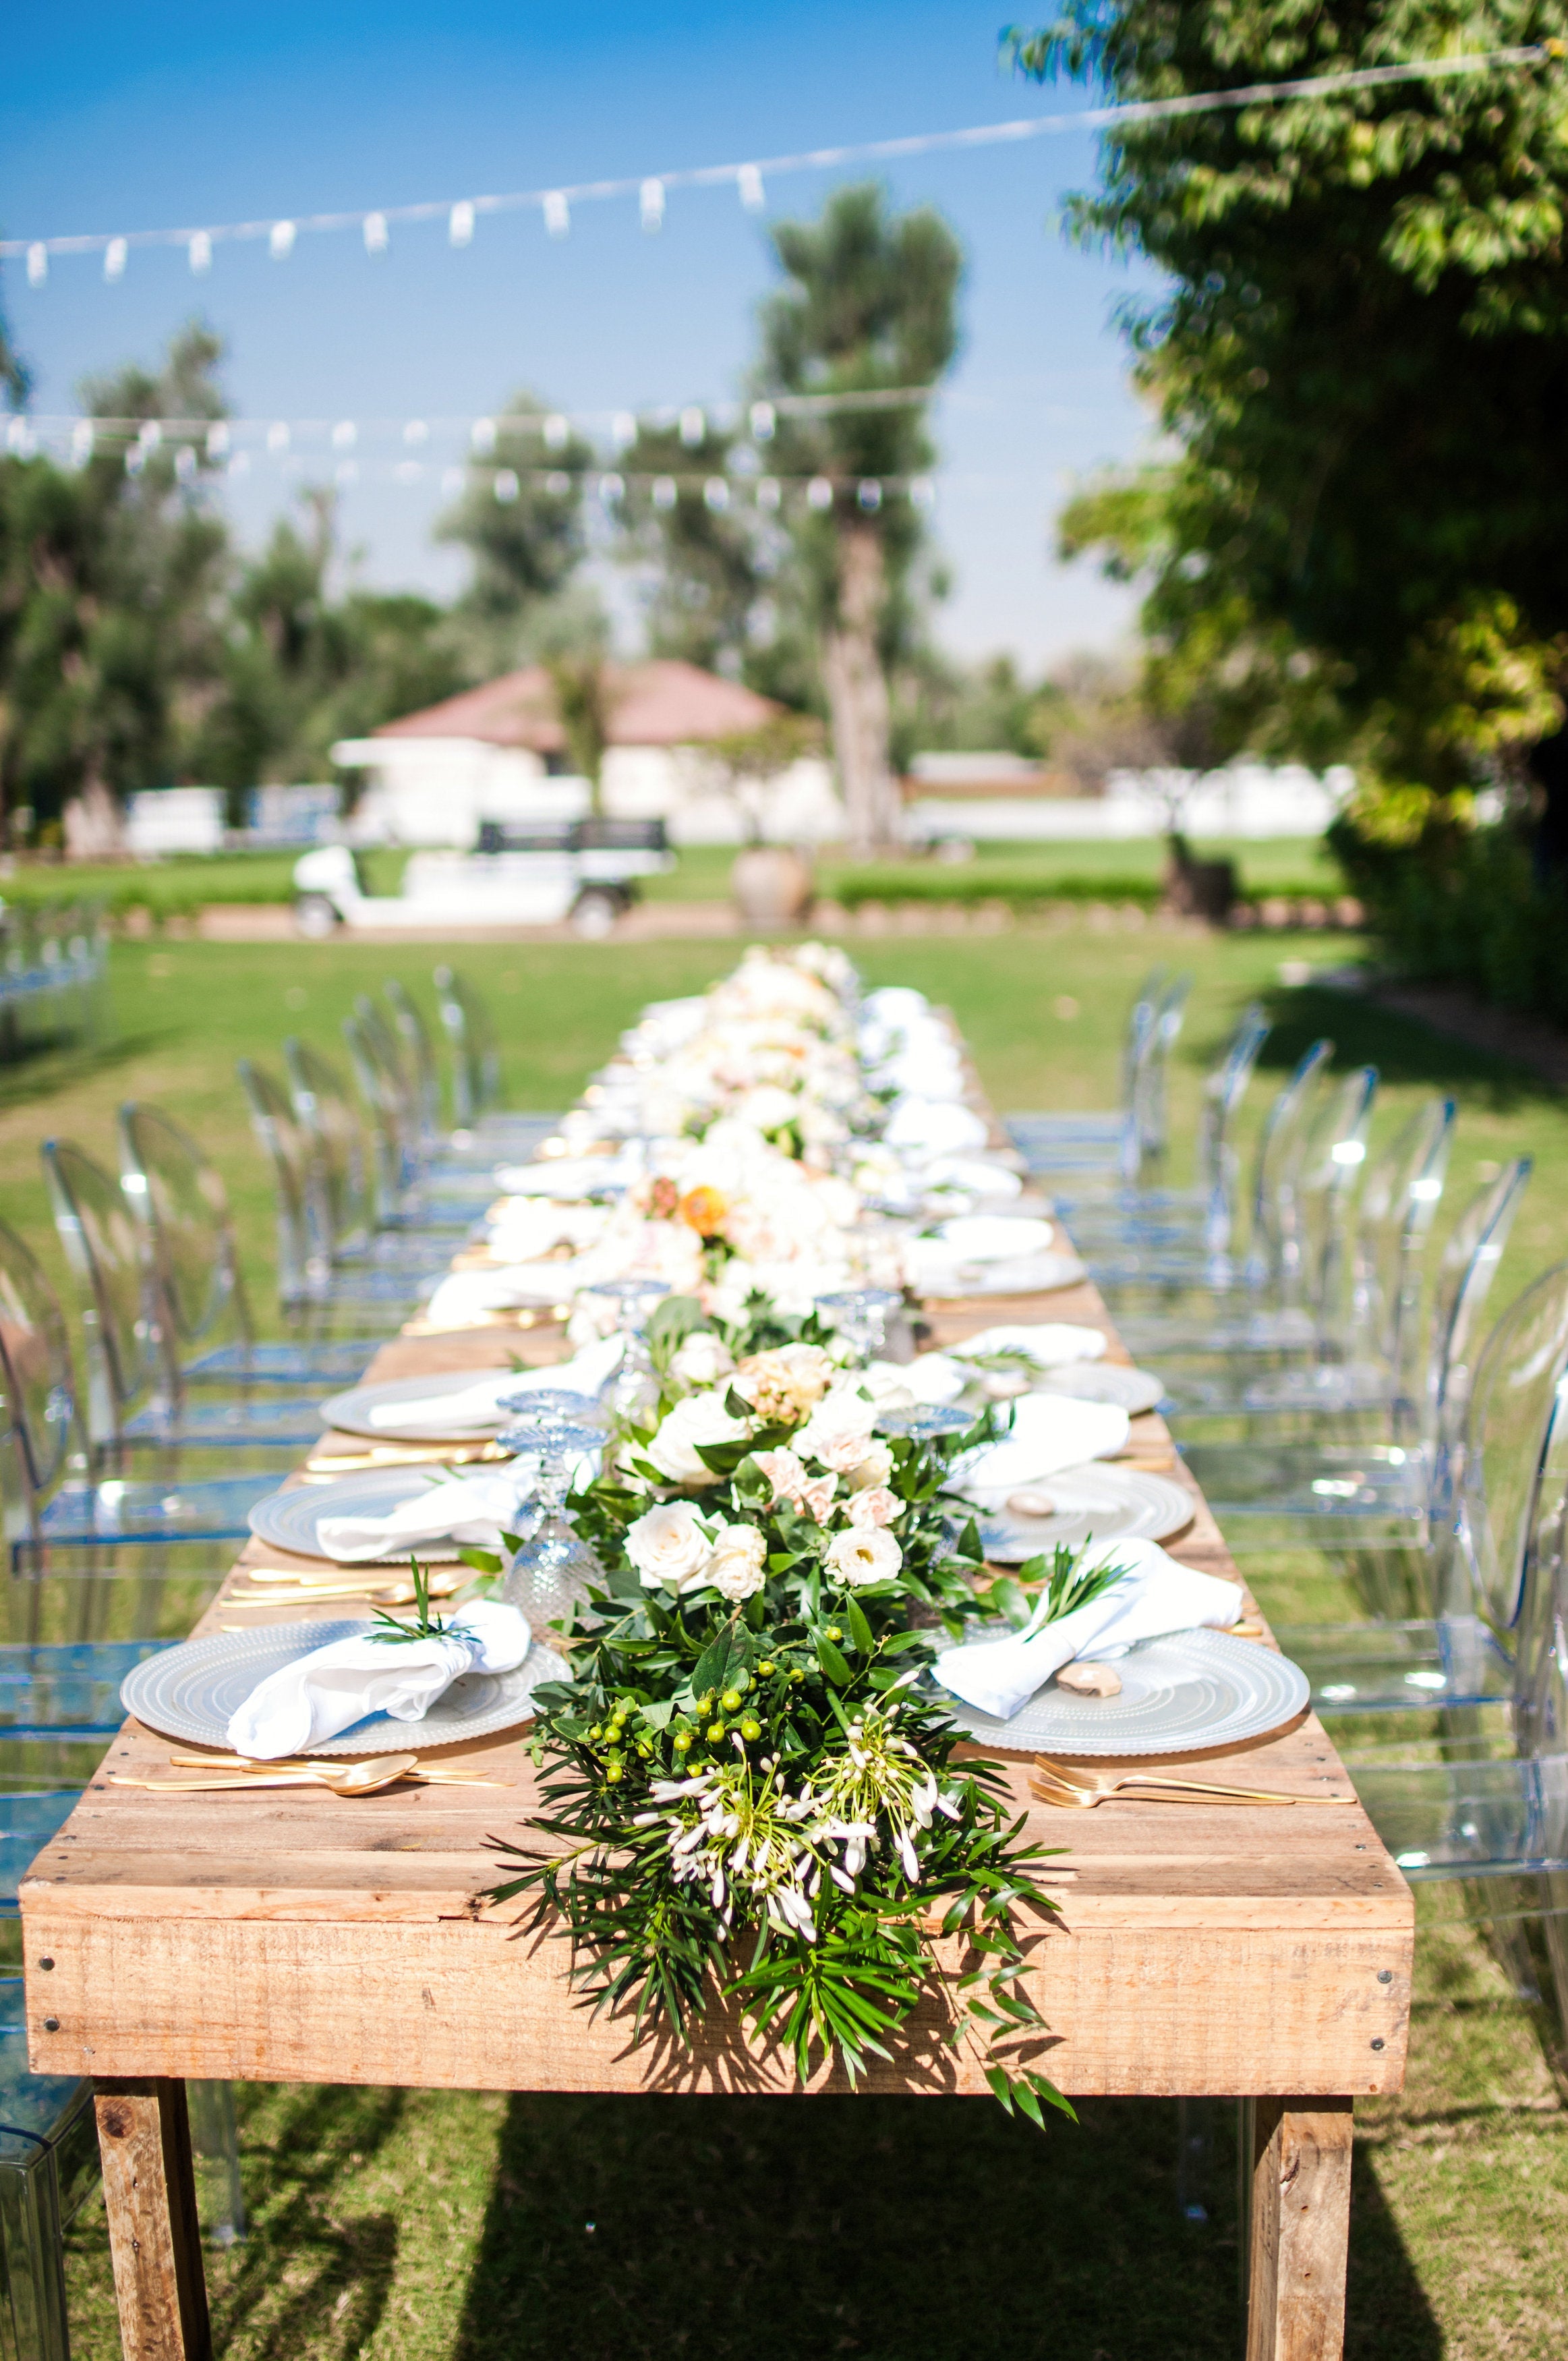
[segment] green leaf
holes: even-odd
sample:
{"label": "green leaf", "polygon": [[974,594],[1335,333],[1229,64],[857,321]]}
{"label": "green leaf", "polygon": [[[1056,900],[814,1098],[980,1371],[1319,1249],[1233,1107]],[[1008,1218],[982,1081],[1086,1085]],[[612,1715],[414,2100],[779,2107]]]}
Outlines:
{"label": "green leaf", "polygon": [[459,1545],[455,1553],[460,1561],[480,1574],[495,1575],[500,1572],[504,1561],[497,1554],[466,1545]]}
{"label": "green leaf", "polygon": [[692,1674],[690,1685],[694,1697],[710,1693],[720,1694],[732,1686],[736,1675],[749,1668],[749,1645],[737,1620],[732,1620],[703,1652]]}
{"label": "green leaf", "polygon": [[814,1642],[817,1661],[828,1679],[838,1686],[843,1687],[851,1685],[853,1675],[850,1666],[837,1646],[824,1635],[818,1634]]}
{"label": "green leaf", "polygon": [[850,1595],[846,1600],[844,1611],[851,1640],[857,1651],[868,1656],[874,1652],[875,1642],[871,1625],[859,1602]]}

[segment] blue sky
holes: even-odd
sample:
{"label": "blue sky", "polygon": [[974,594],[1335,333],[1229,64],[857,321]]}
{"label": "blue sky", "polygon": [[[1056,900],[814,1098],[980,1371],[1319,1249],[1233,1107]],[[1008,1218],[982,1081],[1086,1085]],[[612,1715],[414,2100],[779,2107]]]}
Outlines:
{"label": "blue sky", "polygon": [[[81,3],[63,17],[28,10],[9,22],[0,105],[0,221],[10,236],[187,225],[546,186],[957,126],[1088,104],[1082,93],[1043,91],[998,73],[994,41],[1004,10],[950,0],[777,0],[766,10],[706,0],[677,6],[497,5],[277,0],[265,9]],[[230,396],[242,413],[334,418],[473,415],[528,384],[567,410],[721,400],[738,388],[772,271],[762,228],[728,190],[672,192],[663,232],[645,236],[630,201],[576,208],[568,238],[548,239],[536,213],[482,218],[470,248],[453,252],[441,225],[394,230],[389,253],[371,259],[353,232],[301,239],[285,263],[260,244],[218,247],[210,276],[192,280],[182,250],[134,250],[121,283],[105,286],[97,258],[59,259],[40,290],[8,268],[4,297],[44,412],[71,409],[78,379],[133,355],[150,358],[177,324],[199,312],[227,339]],[[1093,139],[1075,132],[1014,147],[906,160],[883,173],[898,202],[936,203],[966,247],[965,347],[936,420],[944,459],[936,526],[956,582],[939,635],[960,654],[1009,647],[1032,667],[1076,647],[1113,644],[1128,626],[1128,596],[1049,557],[1051,517],[1075,476],[1142,447],[1147,425],[1129,390],[1113,312],[1137,274],[1064,245],[1054,221],[1063,192],[1091,179]],[[457,581],[453,557],[428,539],[439,486],[383,480],[364,442],[367,478],[343,493],[342,529],[366,579],[446,591]],[[291,493],[274,462],[229,493],[240,531],[254,539]],[[812,171],[771,183],[765,215],[814,214],[836,176]]]}

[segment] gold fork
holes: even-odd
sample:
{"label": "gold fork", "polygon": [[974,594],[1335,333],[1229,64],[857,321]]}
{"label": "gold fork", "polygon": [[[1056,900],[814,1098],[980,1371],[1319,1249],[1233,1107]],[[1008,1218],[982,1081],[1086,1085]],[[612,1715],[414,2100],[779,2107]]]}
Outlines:
{"label": "gold fork", "polygon": [[1303,1795],[1189,1780],[1156,1773],[1100,1773],[1036,1755],[1030,1784],[1042,1800],[1075,1808],[1091,1808],[1122,1794],[1135,1793],[1144,1800],[1157,1800],[1160,1795],[1291,1806],[1300,1803],[1346,1805],[1358,1801],[1354,1795]]}

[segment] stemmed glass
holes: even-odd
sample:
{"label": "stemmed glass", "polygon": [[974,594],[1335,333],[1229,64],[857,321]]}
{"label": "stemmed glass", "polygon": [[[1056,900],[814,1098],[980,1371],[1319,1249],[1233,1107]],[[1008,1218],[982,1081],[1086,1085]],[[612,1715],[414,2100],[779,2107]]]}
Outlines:
{"label": "stemmed glass", "polygon": [[817,1306],[836,1331],[845,1338],[862,1364],[881,1356],[886,1345],[886,1322],[903,1300],[899,1290],[884,1288],[866,1287],[834,1291],[817,1297]]}
{"label": "stemmed glass", "polygon": [[593,1398],[575,1391],[521,1383],[519,1389],[499,1398],[499,1408],[508,1416],[497,1437],[499,1447],[512,1455],[513,1470],[518,1481],[518,1499],[511,1530],[521,1537],[534,1532],[542,1514],[536,1492],[537,1466],[543,1433],[561,1426],[602,1424],[602,1413]]}
{"label": "stemmed glass", "polygon": [[646,1324],[658,1301],[671,1292],[668,1283],[650,1278],[628,1277],[593,1284],[583,1291],[615,1304],[619,1328],[624,1339],[623,1356],[610,1398],[617,1415],[632,1424],[649,1409],[654,1388],[654,1373],[646,1338]]}
{"label": "stemmed glass", "polygon": [[913,1408],[888,1410],[878,1413],[875,1429],[881,1433],[921,1444],[965,1433],[975,1422],[974,1415],[945,1408],[917,1406]]}
{"label": "stemmed glass", "polygon": [[534,1530],[514,1556],[501,1586],[501,1601],[518,1608],[536,1635],[587,1598],[591,1582],[603,1575],[599,1562],[565,1513],[573,1471],[585,1455],[600,1449],[605,1440],[602,1427],[551,1419],[519,1422],[504,1430],[501,1440],[509,1448],[533,1453],[539,1516]]}

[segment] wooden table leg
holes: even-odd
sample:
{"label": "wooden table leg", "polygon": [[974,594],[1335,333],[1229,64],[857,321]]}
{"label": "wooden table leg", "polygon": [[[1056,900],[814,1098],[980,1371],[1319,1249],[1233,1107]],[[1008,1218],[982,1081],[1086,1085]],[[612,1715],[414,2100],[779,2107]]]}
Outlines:
{"label": "wooden table leg", "polygon": [[201,2247],[191,2137],[184,2082],[177,2080],[95,2080],[94,2096],[115,2279],[125,2361],[211,2361],[213,2350]]}
{"label": "wooden table leg", "polygon": [[1268,2097],[1255,2099],[1245,2113],[1252,2124],[1248,2297],[1246,2361],[1338,2361],[1343,2351],[1353,2135],[1353,2101],[1348,2097]]}

